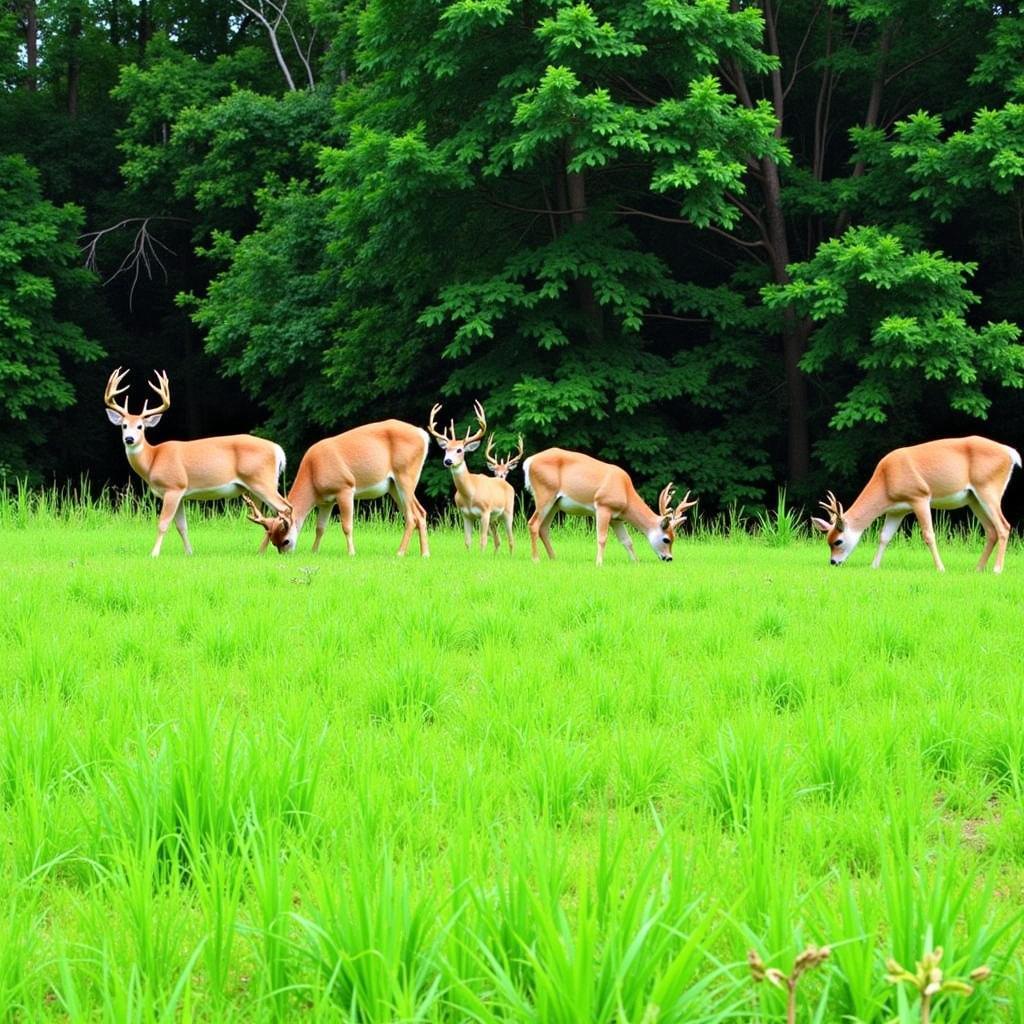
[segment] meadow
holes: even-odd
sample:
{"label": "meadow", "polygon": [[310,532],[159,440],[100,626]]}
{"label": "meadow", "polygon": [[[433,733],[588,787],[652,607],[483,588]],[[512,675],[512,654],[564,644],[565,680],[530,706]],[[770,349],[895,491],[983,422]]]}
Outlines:
{"label": "meadow", "polygon": [[308,528],[295,556],[255,555],[260,535],[237,508],[189,516],[196,555],[188,560],[172,530],[159,561],[148,558],[156,523],[147,505],[81,502],[20,492],[0,501],[2,712],[0,716],[0,916],[0,1021],[279,1021],[678,1022],[786,1019],[786,991],[752,978],[747,951],[787,975],[802,949],[827,944],[831,955],[798,981],[798,1021],[919,1021],[922,999],[913,984],[886,981],[889,959],[908,967],[939,946],[947,979],[991,969],[970,995],[946,989],[928,997],[932,1021],[1024,1020],[1020,909],[1024,895],[1024,549],[1013,541],[1003,577],[975,574],[979,537],[940,536],[948,572],[940,577],[916,533],[892,542],[882,571],[870,571],[871,537],[841,570],[828,567],[826,547],[769,520],[699,529],[677,541],[675,562],[661,565],[640,541],[636,566],[612,540],[602,569],[583,523],[553,530],[559,560],[533,565],[521,523],[515,557],[465,550],[455,527],[431,530],[432,559],[393,557],[400,530],[380,517],[356,523],[357,558],[346,558],[336,521],[315,558]]}

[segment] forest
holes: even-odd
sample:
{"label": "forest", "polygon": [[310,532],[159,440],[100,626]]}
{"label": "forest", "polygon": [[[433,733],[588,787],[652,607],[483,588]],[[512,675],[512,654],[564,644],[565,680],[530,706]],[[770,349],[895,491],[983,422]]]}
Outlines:
{"label": "forest", "polygon": [[[111,368],[131,367],[135,404],[152,369],[167,369],[175,403],[153,440],[252,430],[282,443],[294,467],[308,443],[360,423],[393,415],[424,426],[433,401],[467,416],[479,398],[502,443],[523,433],[528,451],[557,442],[625,465],[642,487],[673,479],[701,494],[706,509],[773,498],[779,483],[801,500],[855,487],[885,450],[932,437],[977,432],[1020,447],[1024,424],[1024,19],[1017,5],[955,0],[9,0],[0,27],[0,471],[7,480],[125,482],[131,473],[100,401]],[[433,458],[423,479],[427,495],[448,492],[448,476]]]}

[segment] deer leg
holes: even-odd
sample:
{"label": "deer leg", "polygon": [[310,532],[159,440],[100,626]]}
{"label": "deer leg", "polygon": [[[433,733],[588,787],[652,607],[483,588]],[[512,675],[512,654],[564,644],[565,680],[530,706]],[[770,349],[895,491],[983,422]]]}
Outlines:
{"label": "deer leg", "polygon": [[182,539],[186,555],[193,555],[193,550],[189,541],[187,525],[185,515],[185,507],[183,501],[178,503],[178,507],[174,515],[174,523]]}
{"label": "deer leg", "polygon": [[538,561],[537,542],[538,536],[543,543],[549,557],[554,560],[555,554],[550,542],[549,531],[550,519],[554,514],[557,495],[543,494],[535,483],[534,492],[536,507],[528,522],[531,539],[531,557],[534,562]]}
{"label": "deer leg", "polygon": [[596,564],[600,567],[603,563],[603,559],[607,538],[608,531],[611,520],[611,511],[603,506],[597,505],[595,512],[595,518],[597,538],[597,555]]}
{"label": "deer leg", "polygon": [[406,501],[406,495],[396,479],[391,479],[390,492],[405,521],[405,525],[402,538],[396,554],[399,558],[405,555],[414,529],[418,527],[418,518],[410,502]]}
{"label": "deer leg", "polygon": [[505,530],[508,542],[510,556],[514,554],[513,511],[506,510],[503,516]]}
{"label": "deer leg", "polygon": [[463,520],[464,540],[466,549],[470,550],[472,543],[472,519],[468,513],[463,513],[462,516]]}
{"label": "deer leg", "polygon": [[348,489],[338,494],[336,501],[338,507],[342,530],[346,540],[347,550],[350,557],[355,555],[355,550],[353,536],[354,506],[355,502],[354,490]]}
{"label": "deer leg", "polygon": [[555,554],[550,541],[550,528],[555,515],[555,509],[553,506],[544,518],[539,527],[539,536],[543,544],[550,559],[555,559]]}
{"label": "deer leg", "polygon": [[489,539],[491,513],[489,509],[484,508],[481,513],[480,521],[481,531],[481,550],[485,550]]}
{"label": "deer leg", "polygon": [[411,499],[414,504],[417,518],[417,529],[419,538],[421,553],[421,557],[429,557],[430,555],[427,534],[427,517],[425,509],[415,496],[415,485],[411,492]]}
{"label": "deer leg", "polygon": [[982,554],[976,568],[979,573],[984,571],[991,554],[997,543],[998,535],[994,522],[975,495],[969,494],[967,503],[983,528],[985,533],[985,543]]}
{"label": "deer leg", "polygon": [[624,524],[620,521],[612,521],[611,527],[617,538],[626,550],[629,556],[631,561],[636,562],[637,560],[632,540]]}
{"label": "deer leg", "polygon": [[329,521],[331,505],[317,506],[317,519],[315,529],[315,536],[312,548],[312,553],[317,553]]}
{"label": "deer leg", "polygon": [[872,568],[879,568],[887,546],[897,531],[907,512],[891,512],[886,515],[880,535],[879,545],[872,563]]}
{"label": "deer leg", "polygon": [[500,550],[500,537],[497,520],[494,520],[490,525],[490,531],[495,551],[495,555]]}
{"label": "deer leg", "polygon": [[913,510],[918,522],[924,541],[931,552],[936,569],[941,572],[945,571],[935,540],[930,504],[927,499],[913,503]]}
{"label": "deer leg", "polygon": [[[971,502],[972,508],[985,524],[985,519],[979,514],[979,510],[988,520],[989,524],[986,528],[986,547],[978,566],[979,570],[983,570],[993,546],[998,545],[993,573],[1002,572],[1010,531],[1010,524],[1002,513],[999,495],[986,491],[974,495],[977,506]],[[993,540],[989,533],[989,525],[995,536]]]}
{"label": "deer leg", "polygon": [[158,524],[158,532],[155,544],[151,552],[151,557],[159,557],[163,541],[171,522],[174,518],[184,495],[184,491],[168,491],[164,493]]}

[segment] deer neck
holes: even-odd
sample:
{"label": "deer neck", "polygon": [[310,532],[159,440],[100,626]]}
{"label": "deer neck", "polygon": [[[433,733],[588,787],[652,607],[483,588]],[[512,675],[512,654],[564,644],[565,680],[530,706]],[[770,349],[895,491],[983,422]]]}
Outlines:
{"label": "deer neck", "polygon": [[144,435],[139,444],[130,449],[126,449],[126,453],[129,463],[134,471],[144,480],[148,483],[153,466],[156,446],[151,445]]}
{"label": "deer neck", "polygon": [[475,488],[475,476],[477,475],[470,473],[464,461],[457,466],[451,467],[450,469],[456,489],[466,501],[472,503],[473,496]]}
{"label": "deer neck", "polygon": [[629,498],[625,511],[619,518],[651,538],[654,533],[660,532],[662,528],[661,523],[662,518],[633,490]]}
{"label": "deer neck", "polygon": [[308,465],[304,459],[299,468],[296,477],[289,491],[286,499],[292,507],[292,525],[291,532],[293,536],[297,536],[310,512],[317,504],[317,494]]}
{"label": "deer neck", "polygon": [[845,511],[845,519],[848,525],[853,528],[859,533],[863,532],[873,521],[891,508],[893,504],[882,481],[874,475],[862,490],[849,509]]}

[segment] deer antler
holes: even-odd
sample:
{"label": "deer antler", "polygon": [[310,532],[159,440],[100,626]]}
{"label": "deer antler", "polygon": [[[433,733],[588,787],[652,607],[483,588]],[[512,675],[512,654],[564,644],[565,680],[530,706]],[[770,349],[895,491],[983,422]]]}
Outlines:
{"label": "deer antler", "polygon": [[507,468],[511,471],[516,468],[524,453],[524,448],[523,437],[520,433],[518,436],[518,449],[514,456],[510,454],[509,458],[506,461]]}
{"label": "deer antler", "polygon": [[105,405],[109,408],[126,417],[130,415],[127,408],[127,400],[122,404],[117,404],[116,397],[121,394],[125,393],[129,390],[128,386],[120,388],[121,383],[130,372],[119,367],[111,373],[106,386],[104,396]]}
{"label": "deer antler", "polygon": [[492,471],[497,469],[500,465],[500,461],[493,456],[493,440],[494,436],[492,432],[488,438],[485,449],[485,460],[488,466]]}
{"label": "deer antler", "polygon": [[156,382],[148,382],[149,387],[161,398],[161,405],[151,410],[148,407],[148,399],[145,403],[141,415],[143,417],[165,412],[170,406],[169,382],[166,371],[155,371]]}
{"label": "deer antler", "polygon": [[690,494],[689,489],[680,503],[672,509],[672,500],[674,492],[674,484],[670,482],[661,492],[659,496],[659,515],[670,517],[676,526],[683,521],[685,511],[698,503],[698,499],[689,500]]}
{"label": "deer antler", "polygon": [[247,517],[250,521],[262,526],[267,527],[268,521],[266,517],[262,516],[259,508],[249,495],[243,493],[242,496],[243,501],[249,509],[249,513]]}
{"label": "deer antler", "polygon": [[476,433],[470,434],[469,428],[462,444],[466,445],[480,440],[486,431],[487,425],[486,419],[482,405],[478,401],[474,401],[474,411],[478,424],[478,429]]}
{"label": "deer antler", "polygon": [[290,530],[293,518],[293,506],[285,500],[286,510],[283,512],[279,512],[273,517],[266,517],[262,515],[259,507],[248,494],[242,493],[242,499],[250,511],[247,518],[268,530],[272,529],[275,519],[281,518]]}
{"label": "deer antler", "polygon": [[845,513],[843,506],[837,500],[833,492],[827,491],[827,500],[818,503],[829,515],[834,527],[841,531],[845,529],[844,519]]}
{"label": "deer antler", "polygon": [[442,407],[441,403],[436,403],[432,408],[428,425],[429,432],[438,440],[447,443],[455,439],[454,430],[453,426],[450,438],[446,429],[443,433],[438,431],[436,427],[436,416]]}

